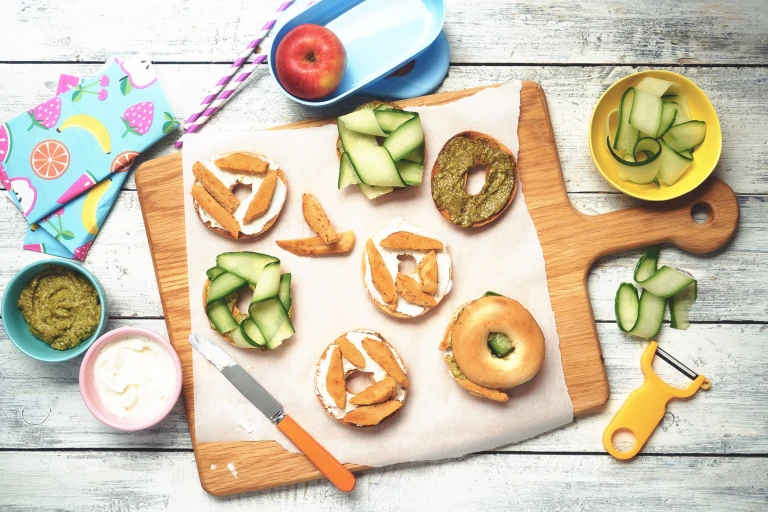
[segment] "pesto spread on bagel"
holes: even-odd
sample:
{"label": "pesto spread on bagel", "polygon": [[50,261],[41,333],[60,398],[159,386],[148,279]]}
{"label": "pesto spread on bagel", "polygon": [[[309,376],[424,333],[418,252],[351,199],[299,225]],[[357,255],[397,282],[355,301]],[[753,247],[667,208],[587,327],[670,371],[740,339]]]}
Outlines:
{"label": "pesto spread on bagel", "polygon": [[[432,197],[439,211],[453,223],[466,228],[477,227],[493,220],[510,204],[517,186],[516,165],[515,159],[509,150],[491,137],[474,132],[462,132],[449,140],[440,151],[432,172]],[[482,165],[486,172],[485,182],[480,192],[476,194],[471,194],[465,190],[468,170]]]}

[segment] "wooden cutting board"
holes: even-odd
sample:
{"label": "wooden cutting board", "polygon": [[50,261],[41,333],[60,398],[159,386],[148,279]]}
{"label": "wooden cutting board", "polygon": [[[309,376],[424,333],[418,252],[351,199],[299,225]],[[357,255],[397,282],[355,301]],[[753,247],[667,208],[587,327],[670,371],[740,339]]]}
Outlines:
{"label": "wooden cutting board", "polygon": [[[734,233],[739,217],[738,201],[734,193],[721,179],[710,179],[695,191],[679,200],[633,208],[596,216],[587,216],[576,211],[568,200],[544,92],[536,82],[524,81],[521,93],[518,170],[525,189],[525,200],[539,237],[545,258],[548,284],[558,332],[565,379],[576,415],[599,408],[608,400],[609,389],[586,283],[587,273],[594,261],[603,255],[663,242],[670,242],[687,251],[698,253],[713,251],[723,246]],[[302,454],[290,453],[274,441],[207,443],[196,443],[192,355],[188,339],[190,324],[184,217],[181,152],[143,163],[137,171],[136,183],[169,334],[182,362],[184,401],[202,487],[213,495],[224,495],[318,479],[323,477]],[[482,87],[397,102],[402,106],[445,104],[478,92]],[[699,203],[709,207],[708,221],[700,225],[692,221],[691,208]],[[295,123],[278,128],[303,128],[336,122],[330,119]],[[234,463],[239,474],[236,480],[226,468],[228,462]],[[361,465],[347,464],[352,471],[366,469]],[[211,464],[216,464],[220,470],[210,471]]]}

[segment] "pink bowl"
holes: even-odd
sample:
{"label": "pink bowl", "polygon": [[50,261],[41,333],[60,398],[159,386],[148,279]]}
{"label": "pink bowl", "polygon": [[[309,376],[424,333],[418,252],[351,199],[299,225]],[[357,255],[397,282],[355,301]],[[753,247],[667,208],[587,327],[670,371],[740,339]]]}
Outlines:
{"label": "pink bowl", "polygon": [[[163,337],[152,331],[140,328],[130,327],[123,327],[108,332],[96,340],[86,353],[81,365],[79,375],[79,384],[81,395],[89,411],[99,420],[106,425],[119,430],[128,431],[135,431],[148,428],[158,423],[168,415],[176,403],[180,395],[182,384],[182,372],[180,360],[171,344]],[[167,350],[174,364],[176,383],[172,394],[168,400],[167,406],[161,410],[153,417],[137,419],[121,419],[110,412],[104,405],[99,396],[94,379],[94,364],[100,352],[109,343],[126,338],[132,336],[141,336],[156,341]]]}

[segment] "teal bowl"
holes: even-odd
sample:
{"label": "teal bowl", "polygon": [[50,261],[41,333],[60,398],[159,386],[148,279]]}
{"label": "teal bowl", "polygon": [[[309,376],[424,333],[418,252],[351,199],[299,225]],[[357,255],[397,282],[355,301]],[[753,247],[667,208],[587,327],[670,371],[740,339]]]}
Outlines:
{"label": "teal bowl", "polygon": [[[72,359],[83,354],[103,332],[106,326],[107,316],[107,299],[103,288],[99,282],[93,275],[80,265],[66,260],[41,260],[25,267],[14,276],[8,284],[2,298],[1,313],[3,326],[9,339],[22,352],[31,357],[44,362],[60,362]],[[22,290],[37,274],[53,266],[65,267],[80,273],[94,286],[97,291],[101,305],[101,314],[97,330],[93,335],[74,348],[62,351],[54,349],[31,334],[17,304]]]}

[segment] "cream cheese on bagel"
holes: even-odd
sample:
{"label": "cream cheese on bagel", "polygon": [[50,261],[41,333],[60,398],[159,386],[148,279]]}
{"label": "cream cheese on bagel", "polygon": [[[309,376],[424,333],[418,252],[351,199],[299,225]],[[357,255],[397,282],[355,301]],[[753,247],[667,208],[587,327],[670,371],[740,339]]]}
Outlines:
{"label": "cream cheese on bagel", "polygon": [[[438,286],[434,298],[438,304],[444,296],[448,294],[452,287],[451,270],[451,259],[446,247],[446,242],[439,237],[418,226],[409,223],[398,217],[385,226],[373,236],[372,240],[382,257],[393,280],[396,279],[400,262],[398,256],[409,255],[413,257],[418,265],[429,251],[384,248],[380,245],[382,240],[391,234],[402,231],[412,233],[436,240],[443,244],[443,248],[436,251],[436,257],[438,272]],[[374,286],[368,256],[364,252],[364,281],[367,292],[382,310],[386,310],[387,305],[379,292]],[[418,317],[430,309],[407,301],[403,297],[398,295],[397,306],[394,311],[405,317]],[[408,276],[419,282],[418,273],[414,270]]]}
{"label": "cream cheese on bagel", "polygon": [[[252,186],[247,198],[241,200],[239,206],[235,209],[233,216],[240,226],[240,231],[244,236],[261,234],[266,226],[279,215],[287,197],[287,186],[281,179],[277,179],[275,188],[270,205],[266,213],[247,224],[244,224],[245,214],[266,175],[241,174],[224,171],[215,165],[215,160],[226,155],[217,155],[204,162],[205,167],[209,170],[227,187],[232,189],[239,184]],[[218,222],[202,207],[198,207],[197,210],[201,220],[212,227],[227,230]],[[269,163],[269,170],[279,170],[278,164],[264,155],[253,155]]]}
{"label": "cream cheese on bagel", "polygon": [[[378,363],[372,359],[363,346],[363,340],[368,338],[385,343],[390,350],[394,358],[404,373],[407,371],[399,354],[375,331],[361,329],[348,332],[344,336],[362,354],[365,363],[362,367],[358,367],[348,360],[342,357],[343,372],[346,377],[356,371],[369,374],[372,380],[372,384],[383,381],[388,375],[387,371]],[[340,421],[350,412],[361,407],[350,403],[350,399],[356,395],[347,390],[345,406],[343,409],[337,406],[327,387],[326,380],[331,360],[331,352],[335,349],[339,349],[335,343],[331,343],[325,350],[317,366],[315,374],[315,392],[323,406],[332,417]],[[396,394],[389,399],[403,403],[407,394],[407,389],[398,384]]]}

